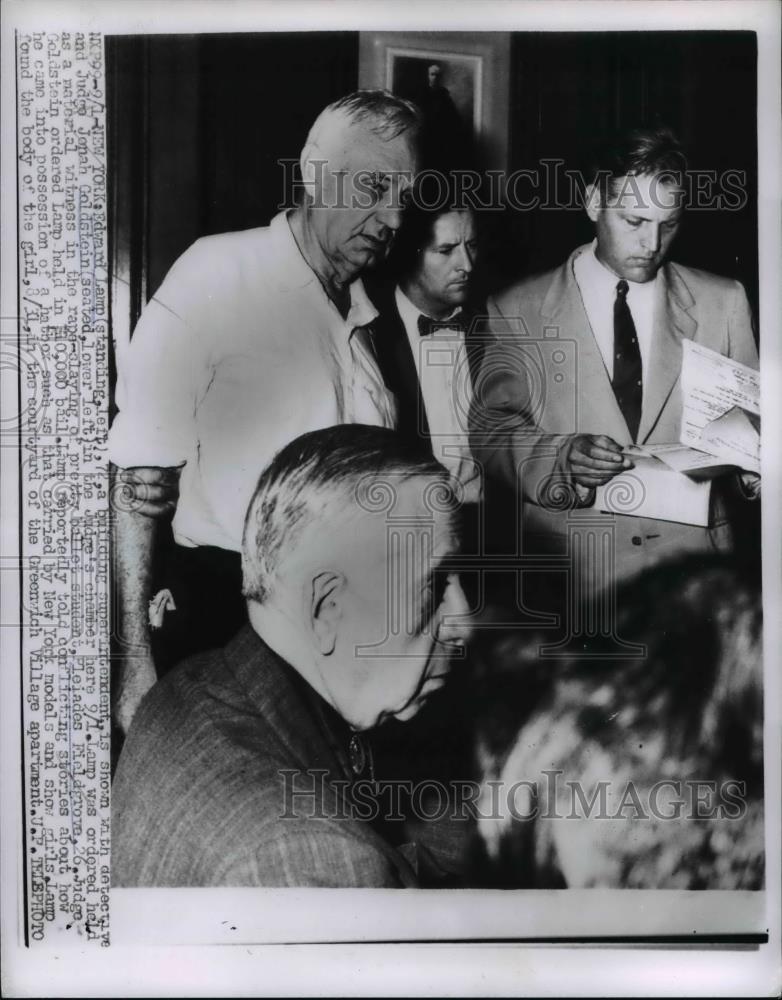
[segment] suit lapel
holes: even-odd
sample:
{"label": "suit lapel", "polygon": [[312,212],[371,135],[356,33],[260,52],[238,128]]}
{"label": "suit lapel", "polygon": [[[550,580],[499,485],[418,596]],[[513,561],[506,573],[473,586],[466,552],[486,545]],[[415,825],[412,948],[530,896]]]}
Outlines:
{"label": "suit lapel", "polygon": [[564,343],[572,335],[577,353],[575,360],[577,409],[575,430],[588,433],[605,433],[621,443],[632,443],[629,430],[616,400],[611,382],[589,322],[573,270],[573,262],[579,253],[588,249],[587,245],[576,250],[554,276],[541,308],[544,319],[549,319]]}
{"label": "suit lapel", "polygon": [[428,423],[415,360],[410,343],[395,301],[394,286],[390,285],[375,296],[375,304],[379,314],[372,324],[372,340],[379,367],[387,387],[396,395],[398,402],[398,419],[397,430],[406,437],[428,442],[429,434]]}
{"label": "suit lapel", "polygon": [[682,356],[682,339],[693,339],[697,328],[697,321],[688,313],[694,304],[694,298],[674,265],[665,265],[660,272],[655,304],[652,340],[648,373],[644,372],[644,388],[642,414],[639,429],[638,440],[641,444],[647,439],[653,430],[681,372]]}

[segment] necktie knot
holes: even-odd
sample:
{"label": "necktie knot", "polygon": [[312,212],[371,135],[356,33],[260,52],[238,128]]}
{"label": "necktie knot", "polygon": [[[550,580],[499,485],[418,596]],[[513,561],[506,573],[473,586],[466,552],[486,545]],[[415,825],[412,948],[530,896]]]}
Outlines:
{"label": "necktie knot", "polygon": [[617,283],[616,289],[618,297],[621,299],[626,299],[627,293],[628,295],[629,286],[626,280],[622,279]]}

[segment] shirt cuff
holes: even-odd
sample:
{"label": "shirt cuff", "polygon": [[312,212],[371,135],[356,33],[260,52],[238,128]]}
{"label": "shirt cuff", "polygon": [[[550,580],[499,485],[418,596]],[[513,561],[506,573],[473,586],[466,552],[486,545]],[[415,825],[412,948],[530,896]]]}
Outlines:
{"label": "shirt cuff", "polygon": [[187,450],[180,441],[174,440],[171,436],[167,439],[148,428],[144,429],[133,425],[133,421],[121,412],[116,416],[108,436],[108,460],[119,468],[145,467],[160,468],[169,468],[180,467],[185,464],[189,456]]}

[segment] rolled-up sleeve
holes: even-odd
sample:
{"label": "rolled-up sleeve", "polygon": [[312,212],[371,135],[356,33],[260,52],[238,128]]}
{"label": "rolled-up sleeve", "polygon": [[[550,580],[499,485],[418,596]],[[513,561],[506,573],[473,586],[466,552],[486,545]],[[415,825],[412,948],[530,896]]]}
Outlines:
{"label": "rolled-up sleeve", "polygon": [[170,467],[182,464],[192,458],[197,447],[194,417],[198,397],[208,376],[205,360],[204,319],[208,324],[209,288],[208,257],[196,243],[174,265],[156,294],[147,305],[127,347],[118,356],[118,374],[116,390],[117,415],[110,430],[108,442],[110,460],[119,467],[144,466]]}

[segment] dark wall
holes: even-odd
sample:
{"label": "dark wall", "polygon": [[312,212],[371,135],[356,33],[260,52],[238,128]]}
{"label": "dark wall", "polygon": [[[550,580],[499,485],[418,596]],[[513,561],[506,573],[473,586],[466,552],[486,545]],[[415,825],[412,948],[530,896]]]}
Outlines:
{"label": "dark wall", "polygon": [[[742,279],[755,307],[757,303],[757,243],[756,38],[749,32],[592,32],[584,33],[519,33],[512,38],[512,70],[510,170],[537,168],[543,158],[562,159],[567,167],[582,168],[598,134],[654,119],[673,128],[687,148],[692,169],[745,171],[747,203],[740,211],[710,210],[688,212],[672,255],[682,263]],[[583,211],[540,210],[515,212],[509,222],[513,272],[535,272],[558,264],[577,243],[591,239],[591,227]]]}

